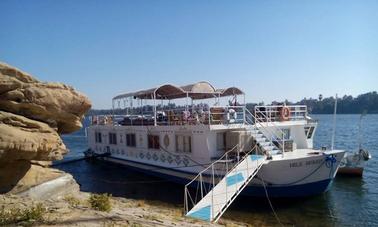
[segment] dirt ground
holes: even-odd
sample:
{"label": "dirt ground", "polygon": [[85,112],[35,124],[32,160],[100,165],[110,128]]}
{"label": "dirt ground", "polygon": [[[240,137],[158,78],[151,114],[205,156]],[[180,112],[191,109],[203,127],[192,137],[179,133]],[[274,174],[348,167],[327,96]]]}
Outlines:
{"label": "dirt ground", "polygon": [[110,212],[104,212],[93,209],[88,201],[90,194],[83,192],[73,194],[41,201],[34,200],[27,197],[22,197],[14,195],[0,195],[0,205],[6,212],[12,208],[25,209],[32,207],[39,203],[42,204],[43,210],[42,220],[15,223],[10,225],[57,226],[150,226],[248,226],[248,224],[236,222],[232,220],[221,219],[217,224],[213,224],[190,218],[184,217],[182,213],[182,207],[176,207],[169,204],[164,204],[151,201],[137,200],[129,199],[118,197],[111,197],[110,201],[112,208]]}

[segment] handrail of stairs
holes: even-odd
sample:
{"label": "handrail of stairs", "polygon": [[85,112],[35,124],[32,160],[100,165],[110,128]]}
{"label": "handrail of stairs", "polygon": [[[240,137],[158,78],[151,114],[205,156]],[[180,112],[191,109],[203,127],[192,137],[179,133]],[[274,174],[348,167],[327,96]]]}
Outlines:
{"label": "handrail of stairs", "polygon": [[[282,143],[279,143],[279,141],[277,141],[280,145],[281,147],[282,145],[282,151],[284,152],[285,149],[284,148],[285,142],[284,144],[285,140],[284,142],[286,135],[286,133],[275,124],[275,122],[270,120],[265,113],[259,110],[258,109],[258,113],[262,114],[263,117],[265,117],[267,123],[268,121],[276,130],[280,132],[281,135],[281,139]],[[277,137],[280,137],[280,136],[276,134]],[[256,117],[255,115],[255,119],[259,119]],[[260,123],[265,121],[261,121],[260,119]],[[256,112],[255,113],[256,115]]]}
{"label": "handrail of stairs", "polygon": [[[254,123],[253,122],[260,127],[264,129],[264,131],[270,134],[270,135],[271,136],[267,137],[271,144],[277,147],[284,153],[285,151],[285,134],[282,129],[281,129],[271,122],[270,122],[275,130],[277,130],[275,131],[270,129],[270,128],[265,126],[263,123],[263,121],[261,121],[254,116],[246,107],[245,110],[246,114],[248,114],[253,118],[251,119],[250,117],[246,116],[246,118],[250,120],[252,123],[248,123],[250,122],[246,121],[247,124],[252,124]],[[278,143],[279,146],[277,146],[272,142],[274,142]],[[281,132],[280,133],[279,135],[276,131]],[[275,137],[277,139],[272,139]]]}

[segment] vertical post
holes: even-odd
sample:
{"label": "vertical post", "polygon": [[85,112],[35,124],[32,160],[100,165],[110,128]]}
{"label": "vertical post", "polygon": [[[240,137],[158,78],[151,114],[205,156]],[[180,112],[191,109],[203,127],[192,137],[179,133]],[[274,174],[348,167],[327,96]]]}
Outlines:
{"label": "vertical post", "polygon": [[285,149],[285,134],[281,129],[282,133],[282,137],[283,145],[282,151],[283,149],[282,156],[283,157],[284,157]]}
{"label": "vertical post", "polygon": [[364,115],[364,111],[360,116],[359,125],[359,131],[358,129],[359,133],[358,131],[359,134],[358,139],[359,143],[359,147],[358,151],[360,151],[362,147],[361,145],[362,141],[361,134],[361,122]]}
{"label": "vertical post", "polygon": [[212,164],[212,185],[213,183],[212,192],[212,203],[211,205],[212,209],[212,213],[211,217],[213,217],[210,219],[213,219],[214,215],[214,189],[215,185],[214,174],[214,164]]}
{"label": "vertical post", "polygon": [[[129,114],[129,109],[127,104],[125,102],[126,115],[127,117]],[[127,101],[126,100],[126,102],[127,102]]]}
{"label": "vertical post", "polygon": [[228,151],[226,154],[226,175],[228,172]]}
{"label": "vertical post", "polygon": [[141,112],[142,120],[142,125],[144,125],[144,121],[143,110],[144,106],[143,108],[143,99],[140,99],[141,103],[140,101],[141,105],[140,103]]}
{"label": "vertical post", "polygon": [[191,97],[191,113],[193,113],[194,109],[194,101]]}
{"label": "vertical post", "polygon": [[186,119],[182,119],[185,120],[185,124],[183,120],[183,124],[189,125],[188,124],[189,117],[188,110],[188,98],[189,100],[188,92],[186,92],[186,99],[185,112],[183,116],[185,116]]}
{"label": "vertical post", "polygon": [[185,185],[184,198],[184,203],[185,215],[188,211],[187,196],[187,188]]}
{"label": "vertical post", "polygon": [[156,109],[156,92],[155,90],[153,95],[154,109],[154,126],[157,126],[157,121],[156,116],[157,118]]}
{"label": "vertical post", "polygon": [[247,123],[246,122],[246,110],[247,106],[246,108],[245,98],[245,94],[243,94],[243,124]]}
{"label": "vertical post", "polygon": [[240,148],[238,148],[237,151],[237,160],[239,163],[240,157]]}
{"label": "vertical post", "polygon": [[188,111],[188,92],[186,92],[186,102],[185,111]]}
{"label": "vertical post", "polygon": [[336,93],[335,100],[334,110],[333,123],[333,130],[332,135],[331,146],[331,150],[335,149],[334,148],[335,131],[336,124],[336,120],[337,104],[337,95]]}
{"label": "vertical post", "polygon": [[202,171],[200,174],[200,184],[201,196],[201,200],[203,197],[203,182]]}
{"label": "vertical post", "polygon": [[[244,160],[246,161],[247,167],[247,175],[249,178],[249,169],[248,160],[249,162],[248,157],[245,157]],[[249,153],[245,156],[249,156],[250,154]]]}
{"label": "vertical post", "polygon": [[[228,153],[226,153],[226,171],[224,176],[225,178],[228,173]],[[228,201],[228,188],[226,185],[226,201]]]}
{"label": "vertical post", "polygon": [[209,105],[209,110],[208,123],[210,126],[211,122],[211,118],[210,120],[211,116],[211,108]]}
{"label": "vertical post", "polygon": [[114,118],[114,98],[112,101],[112,118]]}
{"label": "vertical post", "polygon": [[133,97],[130,97],[130,106],[133,114],[134,111],[133,104]]}

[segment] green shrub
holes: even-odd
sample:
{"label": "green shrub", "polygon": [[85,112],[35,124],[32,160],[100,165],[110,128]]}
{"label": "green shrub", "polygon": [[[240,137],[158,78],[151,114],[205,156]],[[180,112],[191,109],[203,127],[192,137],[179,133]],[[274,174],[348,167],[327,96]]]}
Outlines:
{"label": "green shrub", "polygon": [[45,219],[43,219],[43,215],[46,210],[43,206],[44,205],[40,204],[40,203],[30,208],[23,209],[17,208],[4,209],[6,208],[3,205],[0,209],[0,225],[5,225],[14,224],[22,222],[33,223],[37,222],[41,222]]}
{"label": "green shrub", "polygon": [[112,208],[111,209],[111,204],[110,200],[111,196],[112,195],[104,193],[106,194],[92,194],[89,199],[89,202],[92,208],[96,210],[109,212]]}
{"label": "green shrub", "polygon": [[70,205],[70,207],[74,208],[79,206],[81,203],[81,201],[77,198],[74,197],[70,195],[65,197],[64,196],[64,200]]}

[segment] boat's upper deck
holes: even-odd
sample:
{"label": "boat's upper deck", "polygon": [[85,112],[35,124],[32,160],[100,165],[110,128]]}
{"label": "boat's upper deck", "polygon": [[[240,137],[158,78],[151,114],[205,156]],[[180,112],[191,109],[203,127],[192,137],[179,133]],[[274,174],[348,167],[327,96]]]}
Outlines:
{"label": "boat's upper deck", "polygon": [[[212,85],[207,82],[199,82],[194,84],[179,87],[171,84],[166,84],[155,88],[122,94],[113,98],[113,111],[121,114],[109,116],[97,116],[93,117],[92,124],[98,124],[105,125],[109,124],[127,126],[160,126],[183,125],[214,125],[218,126],[222,125],[227,126],[234,125],[255,124],[255,122],[289,122],[301,120],[309,120],[307,113],[307,107],[299,105],[291,106],[282,105],[268,106],[251,106],[248,109],[245,100],[244,92],[238,88],[234,87],[223,89],[215,89]],[[243,100],[242,104],[239,99]]]}
{"label": "boat's upper deck", "polygon": [[[229,127],[234,127],[238,125],[251,124],[258,122],[267,126],[271,124],[290,125],[294,125],[306,123],[313,121],[308,115],[306,106],[256,106],[251,110],[244,105],[236,106],[229,105],[225,106],[211,106],[200,104],[198,105],[189,105],[185,107],[174,107],[166,106],[160,107],[155,111],[147,108],[145,109],[139,108],[129,109],[126,114],[110,115],[100,115],[92,117],[92,125],[106,125],[137,126],[182,126],[205,125],[213,126],[217,128],[224,126]],[[289,112],[284,116],[283,109],[288,108]]]}

